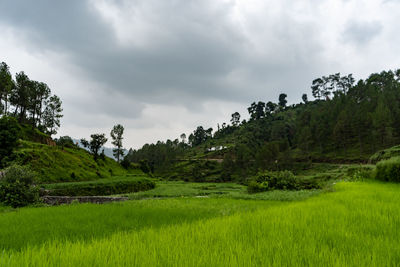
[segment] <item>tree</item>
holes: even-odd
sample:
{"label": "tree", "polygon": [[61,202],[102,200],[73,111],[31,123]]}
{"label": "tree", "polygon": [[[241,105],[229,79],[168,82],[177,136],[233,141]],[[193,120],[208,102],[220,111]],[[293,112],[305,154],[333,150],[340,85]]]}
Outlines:
{"label": "tree", "polygon": [[392,123],[392,119],[390,111],[388,107],[384,102],[383,98],[381,96],[379,100],[378,99],[378,104],[375,110],[372,115],[372,119],[373,125],[375,129],[375,134],[378,140],[380,140],[380,144],[382,147],[385,143],[390,144],[392,140],[392,129],[391,125]]}
{"label": "tree", "polygon": [[124,154],[122,146],[122,142],[123,138],[122,136],[124,131],[124,127],[122,125],[118,124],[114,126],[110,134],[113,140],[112,143],[117,148],[113,149],[113,153],[114,157],[116,157],[118,162],[120,162],[120,156],[123,156]]}
{"label": "tree", "polygon": [[62,106],[61,108],[62,103],[59,97],[55,95],[52,95],[47,102],[47,105],[45,110],[43,114],[43,123],[47,130],[47,132],[50,136],[57,133],[57,130],[60,126],[60,119],[64,116],[60,113],[63,111]]}
{"label": "tree", "polygon": [[[199,145],[206,141],[207,137],[207,133],[206,132],[202,126],[198,126],[196,130],[193,133],[193,141],[192,145],[195,146]],[[190,140],[190,137],[189,138]]]}
{"label": "tree", "polygon": [[195,141],[194,140],[195,138],[193,133],[191,133],[188,138],[188,141],[189,145],[193,147],[195,144],[194,143]]}
{"label": "tree", "polygon": [[269,114],[270,114],[274,112],[276,109],[278,105],[270,101],[266,103],[266,109],[265,107],[266,112],[264,113]]}
{"label": "tree", "polygon": [[83,137],[80,141],[81,145],[85,148],[89,148],[89,144],[90,145],[88,141],[85,139]]}
{"label": "tree", "polygon": [[[26,117],[26,113],[28,108],[29,102],[29,94],[30,88],[32,84],[28,76],[22,71],[21,72],[16,74],[16,85],[13,89],[11,93],[10,102],[15,106],[14,115],[18,115],[19,117],[19,121],[22,122]],[[19,115],[18,113],[19,110]]]}
{"label": "tree", "polygon": [[253,102],[249,108],[248,109],[249,114],[250,116],[250,120],[257,120],[263,117],[264,117],[265,113],[265,103],[261,101],[260,101],[257,103]]}
{"label": "tree", "polygon": [[50,89],[45,83],[35,81],[35,90],[34,99],[32,99],[32,112],[31,110],[33,121],[33,125],[40,127],[42,122],[42,116],[44,111],[44,107],[46,103],[49,99],[51,90]]}
{"label": "tree", "polygon": [[232,175],[234,171],[235,164],[233,156],[231,152],[227,152],[229,153],[225,153],[222,164],[222,168],[221,177],[223,181],[231,181],[232,179]]}
{"label": "tree", "polygon": [[313,97],[319,100],[321,99],[322,94],[321,90],[323,85],[323,80],[320,78],[318,78],[314,80],[313,79],[311,88]]}
{"label": "tree", "polygon": [[208,128],[205,132],[206,136],[205,139],[206,137],[205,141],[212,138],[212,133],[213,129],[212,128]]}
{"label": "tree", "polygon": [[265,115],[265,103],[261,101],[259,101],[256,106],[256,110],[255,115],[256,113],[256,119],[259,119],[264,117]]}
{"label": "tree", "polygon": [[[4,113],[6,116],[8,112],[8,103],[12,88],[13,88],[14,84],[8,65],[6,63],[2,62],[1,64],[0,62],[0,114]],[[2,101],[4,101],[4,107],[2,110]]]}
{"label": "tree", "polygon": [[303,94],[302,97],[303,102],[306,104],[308,103],[308,98],[307,94]]}
{"label": "tree", "polygon": [[234,113],[230,116],[232,117],[231,120],[232,126],[236,127],[239,126],[240,122],[240,114],[237,112]]}
{"label": "tree", "polygon": [[184,133],[183,132],[180,136],[181,139],[183,144],[187,143],[186,142],[186,134]]}
{"label": "tree", "polygon": [[306,126],[302,128],[299,135],[299,147],[303,150],[308,154],[309,152],[310,147],[312,144],[312,134],[310,128],[311,127]]}
{"label": "tree", "polygon": [[336,121],[336,123],[333,129],[333,135],[334,139],[339,146],[343,147],[345,154],[346,152],[346,147],[347,147],[352,134],[352,127],[350,119],[350,115],[351,115],[345,108],[339,115]]}
{"label": "tree", "polygon": [[76,145],[73,140],[70,136],[62,136],[57,139],[55,139],[56,145],[59,146],[64,150],[65,147],[70,148],[75,148],[76,146]]}
{"label": "tree", "polygon": [[283,93],[279,95],[279,103],[278,103],[281,108],[284,109],[286,107],[287,101],[286,99],[287,95]]}
{"label": "tree", "polygon": [[91,136],[91,140],[89,144],[89,148],[93,155],[96,161],[99,156],[99,151],[103,145],[107,142],[107,137],[106,139],[105,134],[92,134]]}
{"label": "tree", "polygon": [[13,152],[13,150],[17,145],[18,138],[20,130],[18,123],[15,118],[5,116],[1,118],[0,119],[0,168],[4,166],[7,160],[9,160]]}

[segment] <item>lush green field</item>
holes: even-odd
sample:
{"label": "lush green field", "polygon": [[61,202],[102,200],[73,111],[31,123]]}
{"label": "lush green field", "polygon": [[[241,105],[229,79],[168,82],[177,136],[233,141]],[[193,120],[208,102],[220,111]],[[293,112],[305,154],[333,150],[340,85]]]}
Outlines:
{"label": "lush green field", "polygon": [[25,208],[14,212],[4,211],[0,216],[0,227],[1,245],[4,250],[0,262],[1,266],[193,266],[371,266],[397,266],[400,262],[399,250],[400,244],[400,185],[374,182],[342,182],[335,186],[335,192],[321,194],[302,201],[282,202],[228,199],[224,198],[185,198],[132,201],[99,206],[86,204],[46,208]]}
{"label": "lush green field", "polygon": [[22,208],[15,211],[4,207],[0,208],[0,249],[22,250],[28,246],[32,247],[56,240],[60,242],[67,241],[88,240],[106,237],[117,232],[126,232],[132,230],[136,231],[150,228],[154,229],[166,225],[179,224],[212,218],[218,216],[229,215],[241,211],[250,211],[260,208],[280,204],[279,202],[246,201],[230,200],[185,198],[177,199],[152,199],[122,202],[101,205],[95,204],[85,204],[65,205],[54,207]]}

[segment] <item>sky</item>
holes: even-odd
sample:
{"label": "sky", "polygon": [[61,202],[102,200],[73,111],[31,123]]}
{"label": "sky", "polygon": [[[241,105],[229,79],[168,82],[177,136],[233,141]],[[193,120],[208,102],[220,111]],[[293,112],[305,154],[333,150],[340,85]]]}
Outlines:
{"label": "sky", "polygon": [[0,59],[9,65],[12,73],[23,71],[32,79],[46,83],[63,101],[63,116],[58,136],[68,135],[74,138],[89,138],[92,133],[109,133],[115,124],[122,124],[125,128],[124,147],[138,148],[145,144],[178,137],[183,133],[189,134],[198,126],[217,128],[217,123],[229,123],[232,113],[238,111],[244,119],[248,118],[247,108],[254,101],[278,101],[279,93],[287,93],[289,103],[300,103],[303,92],[311,96],[310,86],[313,79],[334,73],[351,74],[357,79],[365,79],[371,73],[400,68],[400,29],[397,24],[400,13],[400,0],[283,0],[277,1],[259,0],[112,0],[0,0]]}

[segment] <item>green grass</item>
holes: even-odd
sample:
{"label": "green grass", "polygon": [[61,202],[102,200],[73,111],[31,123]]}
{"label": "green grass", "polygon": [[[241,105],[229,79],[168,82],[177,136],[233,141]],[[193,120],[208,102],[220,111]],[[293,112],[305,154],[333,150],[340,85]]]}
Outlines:
{"label": "green grass", "polygon": [[[67,148],[61,149],[60,147],[52,146],[26,141],[20,140],[19,146],[15,152],[16,156],[16,162],[23,165],[27,165],[38,174],[39,182],[46,182],[79,181],[92,180],[110,177],[114,175],[123,175],[127,173],[117,162],[109,158],[102,160],[94,161],[93,156],[88,152],[80,148]],[[135,171],[143,174],[139,169]]]}
{"label": "green grass", "polygon": [[118,194],[135,192],[148,190],[155,188],[155,182],[147,177],[131,176],[124,176],[120,177],[106,178],[93,181],[75,182],[60,183],[50,184],[45,184],[41,186],[47,190],[48,190],[47,195],[62,196],[96,196],[113,195]]}
{"label": "green grass", "polygon": [[122,202],[99,205],[95,204],[83,204],[65,205],[52,207],[23,208],[15,210],[5,207],[0,207],[0,250],[19,250],[58,240],[60,244],[66,241],[77,242],[89,241],[104,238],[118,232],[139,231],[143,229],[156,229],[168,225],[177,225],[215,217],[231,215],[237,212],[251,211],[263,207],[278,205],[278,202],[245,201],[227,199],[223,201],[216,199],[179,198],[177,199],[152,199]]}
{"label": "green grass", "polygon": [[131,199],[163,198],[180,197],[198,197],[221,198],[248,199],[259,200],[284,201],[290,201],[301,200],[319,194],[325,190],[311,190],[289,191],[282,191],[278,190],[265,192],[254,194],[248,194],[246,186],[233,183],[197,183],[178,181],[158,181],[155,188],[151,190],[129,194],[125,194]]}
{"label": "green grass", "polygon": [[[239,200],[212,198],[202,199],[190,198],[151,200],[144,200],[99,206],[91,205],[76,205],[52,208],[22,209],[14,213],[6,212],[1,215],[1,230],[4,251],[0,259],[0,266],[207,266],[397,266],[400,261],[398,250],[400,246],[400,185],[375,182],[341,182],[335,186],[336,192],[319,195],[302,201],[282,202]],[[19,237],[20,245],[16,245],[13,236]],[[39,228],[43,232],[34,232]],[[93,240],[90,235],[97,236]]]}

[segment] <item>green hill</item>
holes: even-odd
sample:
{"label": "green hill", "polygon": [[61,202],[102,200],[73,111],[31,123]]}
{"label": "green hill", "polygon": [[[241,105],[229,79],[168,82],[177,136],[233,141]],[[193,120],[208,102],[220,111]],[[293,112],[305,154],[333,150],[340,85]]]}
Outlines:
{"label": "green hill", "polygon": [[[188,136],[182,134],[180,139],[162,141],[152,144],[147,144],[136,150],[130,150],[126,157],[130,161],[135,163],[146,162],[154,173],[170,178],[179,179],[203,180],[210,177],[219,176],[222,181],[237,180],[242,182],[245,177],[254,175],[260,170],[290,170],[294,172],[308,168],[313,163],[348,164],[373,162],[398,154],[399,148],[389,148],[400,143],[400,70],[372,73],[367,79],[356,82],[351,75],[342,76],[338,73],[315,79],[312,83],[311,90],[314,100],[308,100],[307,94],[303,94],[301,103],[287,105],[286,94],[280,94],[277,103],[270,101],[254,101],[247,109],[249,117],[242,118],[238,112],[233,113],[229,123],[222,123],[215,129],[199,126]],[[204,161],[212,161],[217,164],[206,165]],[[383,151],[374,155],[379,150]]]}
{"label": "green hill", "polygon": [[[38,174],[39,181],[46,183],[50,182],[79,181],[93,180],[101,178],[107,178],[113,176],[126,174],[128,172],[115,161],[107,157],[104,159],[100,159],[96,162],[91,154],[85,150],[77,147],[75,148],[60,147],[42,144],[24,140],[19,140],[19,144],[14,153],[16,157],[15,162],[22,165],[27,165]],[[134,170],[140,174],[145,175],[139,170]]]}

